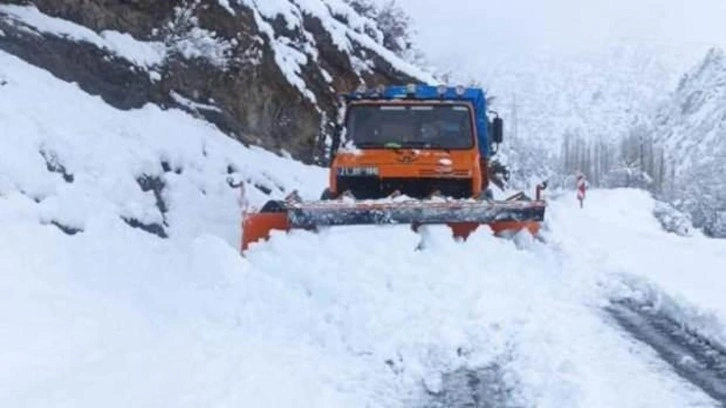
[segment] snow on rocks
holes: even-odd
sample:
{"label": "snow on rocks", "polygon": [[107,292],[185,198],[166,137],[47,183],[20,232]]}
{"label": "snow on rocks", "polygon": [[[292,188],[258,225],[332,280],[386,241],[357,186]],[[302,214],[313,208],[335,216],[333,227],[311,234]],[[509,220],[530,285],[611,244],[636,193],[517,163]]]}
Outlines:
{"label": "snow on rocks", "polygon": [[[170,53],[179,53],[188,59],[202,58],[219,67],[225,67],[228,61],[227,55],[232,47],[232,42],[217,38],[214,33],[199,27],[195,17],[186,14],[181,8],[176,9],[176,20],[185,22],[187,26],[185,32],[172,35],[166,43],[158,41],[141,41],[126,33],[110,30],[105,30],[99,33],[76,23],[44,14],[34,6],[0,5],[0,16],[8,17],[16,23],[24,26],[26,30],[65,38],[80,42],[86,42],[126,60],[135,65],[157,75],[154,70],[162,65]],[[180,31],[171,22],[168,29]]]}
{"label": "snow on rocks", "polygon": [[[315,96],[307,87],[301,73],[304,66],[311,62],[317,63],[317,47],[314,37],[305,27],[304,16],[310,16],[318,19],[336,47],[342,52],[347,54],[355,70],[360,75],[367,70],[368,62],[361,60],[354,51],[357,46],[377,54],[391,64],[395,70],[428,83],[437,83],[432,75],[403,60],[382,45],[382,36],[373,21],[359,15],[347,4],[342,0],[306,0],[302,1],[282,0],[235,0],[253,10],[256,24],[269,40],[278,65],[290,83],[298,89],[306,98],[315,104]],[[279,16],[284,21],[287,32],[277,32],[271,25]],[[379,33],[373,39],[368,33]]]}
{"label": "snow on rocks", "polygon": [[34,6],[0,5],[0,15],[6,15],[18,23],[22,24],[37,32],[68,38],[77,41],[87,42],[129,61],[140,67],[150,69],[163,63],[165,56],[165,48],[164,43],[139,41],[128,34],[109,30],[98,33],[85,27],[63,19],[52,17],[42,13]]}

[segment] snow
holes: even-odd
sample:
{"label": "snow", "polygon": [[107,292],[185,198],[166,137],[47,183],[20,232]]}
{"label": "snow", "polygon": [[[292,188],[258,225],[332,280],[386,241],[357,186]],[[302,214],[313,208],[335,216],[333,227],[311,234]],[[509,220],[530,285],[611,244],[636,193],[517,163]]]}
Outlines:
{"label": "snow", "polygon": [[229,0],[217,0],[218,4],[227,10],[230,14],[235,15],[236,13],[229,3]]}
{"label": "snow", "polygon": [[597,273],[602,274],[602,284],[614,292],[615,296],[633,296],[644,297],[659,304],[677,319],[722,344],[726,344],[726,300],[723,295],[723,285],[726,281],[722,268],[726,263],[726,241],[710,239],[695,233],[690,237],[664,233],[662,226],[651,214],[658,208],[658,204],[645,192],[637,190],[590,191],[583,210],[577,209],[573,193],[570,201],[561,204],[553,209],[550,222],[556,225],[558,243],[564,248],[571,248],[567,255],[584,268],[588,265],[597,265]]}
{"label": "snow", "polygon": [[103,31],[99,34],[105,42],[103,48],[107,48],[116,54],[133,62],[137,65],[148,68],[162,64],[165,58],[164,45],[158,42],[144,42],[134,39],[130,34],[113,31]]}
{"label": "snow", "polygon": [[214,105],[195,102],[189,99],[184,97],[176,92],[172,91],[170,94],[173,99],[179,104],[184,106],[196,112],[200,110],[206,111],[221,112],[221,109]]}
{"label": "snow", "polygon": [[[337,48],[347,55],[359,76],[365,71],[370,71],[372,64],[354,54],[354,46],[360,46],[382,57],[396,70],[425,82],[436,83],[431,75],[403,60],[382,46],[382,34],[372,38],[366,33],[377,30],[374,22],[358,15],[341,0],[307,0],[303,1],[281,0],[234,0],[239,4],[251,9],[255,23],[262,35],[266,37],[277,65],[288,82],[293,86],[318,110],[318,96],[308,87],[303,74],[304,69],[317,69],[327,83],[332,83],[332,78],[322,67],[318,67],[318,48],[313,35],[304,26],[304,17],[317,18]],[[32,27],[33,31],[90,43],[148,70],[152,80],[157,81],[161,78],[154,68],[164,63],[169,55],[177,54],[187,59],[201,58],[217,67],[224,69],[228,67],[236,40],[227,40],[206,29],[199,27],[197,19],[189,10],[181,7],[176,8],[175,20],[166,24],[172,33],[165,43],[136,40],[130,34],[111,31],[97,33],[90,29],[66,20],[45,15],[34,6],[0,5],[0,15],[4,15],[27,27]],[[239,56],[252,63],[260,63],[261,53]],[[277,32],[272,23],[278,18],[282,18],[287,31]],[[218,4],[234,15],[234,10],[228,0],[220,0]],[[337,20],[335,16],[343,16],[349,24]]]}
{"label": "snow", "polygon": [[58,18],[52,17],[42,13],[34,6],[0,5],[0,15],[6,15],[18,22],[28,25],[40,32],[79,41],[87,42],[121,57],[141,67],[150,68],[161,64],[165,58],[165,49],[164,44],[156,42],[147,42],[136,40],[129,34],[109,30],[97,33],[83,26]]}
{"label": "snow", "polygon": [[[275,32],[271,24],[264,20],[261,14],[254,6],[252,9],[254,18],[259,30],[266,36],[273,51],[275,60],[278,66],[289,83],[298,89],[302,95],[312,103],[316,104],[317,100],[314,94],[307,86],[302,76],[302,67],[308,64],[308,56],[293,46],[290,40],[286,37],[278,37]],[[263,11],[270,13],[272,9],[268,9],[264,8]]]}
{"label": "snow", "polygon": [[[176,53],[189,60],[202,59],[218,68],[227,69],[233,49],[237,42],[236,39],[226,40],[214,32],[200,27],[199,19],[193,12],[194,8],[178,6],[174,8],[174,19],[166,24],[165,29],[170,31],[169,37],[165,40],[167,44],[167,53],[172,54]],[[234,15],[234,11],[226,3],[221,5],[229,11]]]}
{"label": "snow", "polygon": [[[425,389],[443,387],[442,375],[460,368],[481,369],[495,364],[501,367],[501,380],[514,406],[561,407],[715,407],[720,405],[677,376],[650,348],[635,341],[609,320],[602,308],[613,296],[628,296],[645,283],[678,301],[684,310],[709,312],[715,317],[701,327],[714,335],[724,328],[726,304],[717,292],[725,280],[716,271],[726,255],[726,244],[697,236],[681,237],[663,232],[652,214],[655,202],[643,193],[627,190],[590,192],[583,210],[577,209],[573,192],[551,202],[544,243],[523,235],[501,240],[482,227],[466,243],[453,241],[446,226],[428,226],[416,233],[406,226],[352,227],[275,233],[269,242],[253,245],[243,257],[239,253],[240,192],[227,184],[228,166],[237,169],[230,175],[250,182],[244,187],[254,206],[270,198],[252,185],[265,186],[276,199],[297,188],[305,198],[316,198],[326,183],[327,172],[279,157],[258,148],[246,148],[184,112],[149,107],[121,112],[38,69],[0,51],[0,76],[8,82],[0,90],[0,148],[4,152],[0,165],[0,321],[0,406],[222,406],[408,407],[425,405]],[[166,184],[160,195],[168,208],[162,213],[152,191],[143,192],[136,179],[143,175],[157,177]],[[121,217],[135,217],[146,222],[166,222],[167,240],[127,225]],[[64,234],[52,221],[82,229],[74,235]]]}
{"label": "snow", "polygon": [[[38,202],[38,218],[45,223],[55,222],[83,229],[94,209],[118,212],[120,216],[151,223],[167,219],[170,234],[197,234],[204,224],[232,243],[239,241],[237,226],[227,224],[226,220],[239,218],[239,190],[228,187],[227,176],[235,176],[247,182],[247,198],[257,208],[270,198],[282,198],[296,188],[306,198],[317,198],[324,187],[326,172],[322,169],[298,164],[257,148],[245,148],[206,123],[179,111],[163,111],[152,105],[134,111],[122,112],[104,105],[100,99],[83,94],[77,86],[60,82],[50,75],[3,53],[0,57],[0,77],[7,77],[8,84],[2,88],[3,97],[0,103],[0,120],[6,130],[3,135],[3,159],[0,163],[0,195],[21,194]],[[154,194],[141,191],[137,179],[145,175],[158,178],[169,188],[163,191],[168,213],[162,215],[156,207]],[[61,174],[49,172],[43,154],[59,161],[74,178],[72,183],[65,182]],[[41,94],[26,91],[37,87],[43,90]],[[314,176],[320,183],[302,182]],[[194,219],[207,221],[195,224]],[[271,191],[270,197],[261,191]]]}
{"label": "snow", "polygon": [[[221,39],[214,33],[198,27],[196,19],[190,18],[192,25],[186,32],[174,36],[168,44],[152,41],[141,41],[126,33],[108,30],[97,33],[88,28],[66,20],[49,16],[41,12],[34,6],[0,5],[0,15],[5,15],[22,24],[32,27],[35,31],[77,41],[86,42],[94,45],[145,69],[150,70],[163,64],[169,53],[175,52],[188,59],[201,58],[218,67],[225,68],[228,62],[228,55],[232,47],[232,42]],[[152,70],[151,74],[159,75]]]}
{"label": "snow", "polygon": [[213,32],[197,27],[193,27],[180,38],[175,40],[170,49],[179,53],[187,59],[201,58],[220,68],[225,68],[228,63],[228,55],[232,50],[232,46],[231,42],[218,38]]}

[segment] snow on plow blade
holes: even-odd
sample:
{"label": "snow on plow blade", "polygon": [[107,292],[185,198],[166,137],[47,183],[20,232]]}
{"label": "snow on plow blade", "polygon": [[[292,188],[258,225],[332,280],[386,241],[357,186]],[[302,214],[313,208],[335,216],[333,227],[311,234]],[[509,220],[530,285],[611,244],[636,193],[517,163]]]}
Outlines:
{"label": "snow on plow blade", "polygon": [[271,230],[307,229],[312,230],[321,227],[355,225],[376,225],[409,224],[415,227],[428,224],[448,224],[452,229],[453,235],[464,239],[480,225],[486,224],[496,233],[510,230],[515,231],[526,229],[535,235],[538,231],[540,222],[544,219],[545,203],[540,201],[463,201],[429,202],[412,200],[405,202],[368,203],[360,202],[323,201],[304,203],[269,202],[261,213],[249,214],[244,219],[242,250],[246,250],[251,243],[268,238]]}
{"label": "snow on plow blade", "polygon": [[522,203],[499,202],[495,203],[483,202],[458,202],[430,203],[414,201],[415,202],[365,204],[361,203],[354,204],[342,203],[315,203],[291,205],[288,209],[288,219],[292,228],[311,228],[319,226],[363,225],[374,224],[427,224],[472,223],[486,224],[500,221],[541,221],[544,216],[544,205],[538,205],[532,202]]}

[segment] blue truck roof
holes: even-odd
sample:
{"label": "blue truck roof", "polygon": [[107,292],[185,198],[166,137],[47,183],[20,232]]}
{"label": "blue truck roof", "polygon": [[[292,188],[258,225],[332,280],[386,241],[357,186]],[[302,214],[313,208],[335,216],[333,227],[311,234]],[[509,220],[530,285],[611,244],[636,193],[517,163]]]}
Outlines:
{"label": "blue truck roof", "polygon": [[486,95],[482,89],[470,87],[442,87],[423,84],[417,84],[415,87],[415,92],[411,93],[411,85],[407,86],[390,86],[380,89],[352,93],[345,96],[347,100],[368,99],[402,99],[448,101],[464,101],[469,102],[473,105],[476,125],[476,130],[478,141],[478,147],[482,156],[486,158],[490,158],[490,143],[488,137],[488,133],[489,123],[487,115]]}

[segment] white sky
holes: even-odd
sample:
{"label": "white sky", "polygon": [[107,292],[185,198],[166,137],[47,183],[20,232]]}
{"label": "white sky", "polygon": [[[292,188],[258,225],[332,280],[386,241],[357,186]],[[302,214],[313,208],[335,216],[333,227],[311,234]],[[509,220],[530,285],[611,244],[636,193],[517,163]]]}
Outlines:
{"label": "white sky", "polygon": [[726,48],[726,0],[467,0],[396,0],[415,20],[421,46],[434,62],[466,52],[491,55],[497,57],[512,54],[523,56],[542,48],[579,52],[583,50],[595,51],[605,44],[618,40],[634,40],[667,47],[679,52],[694,48],[700,51],[714,45]]}

